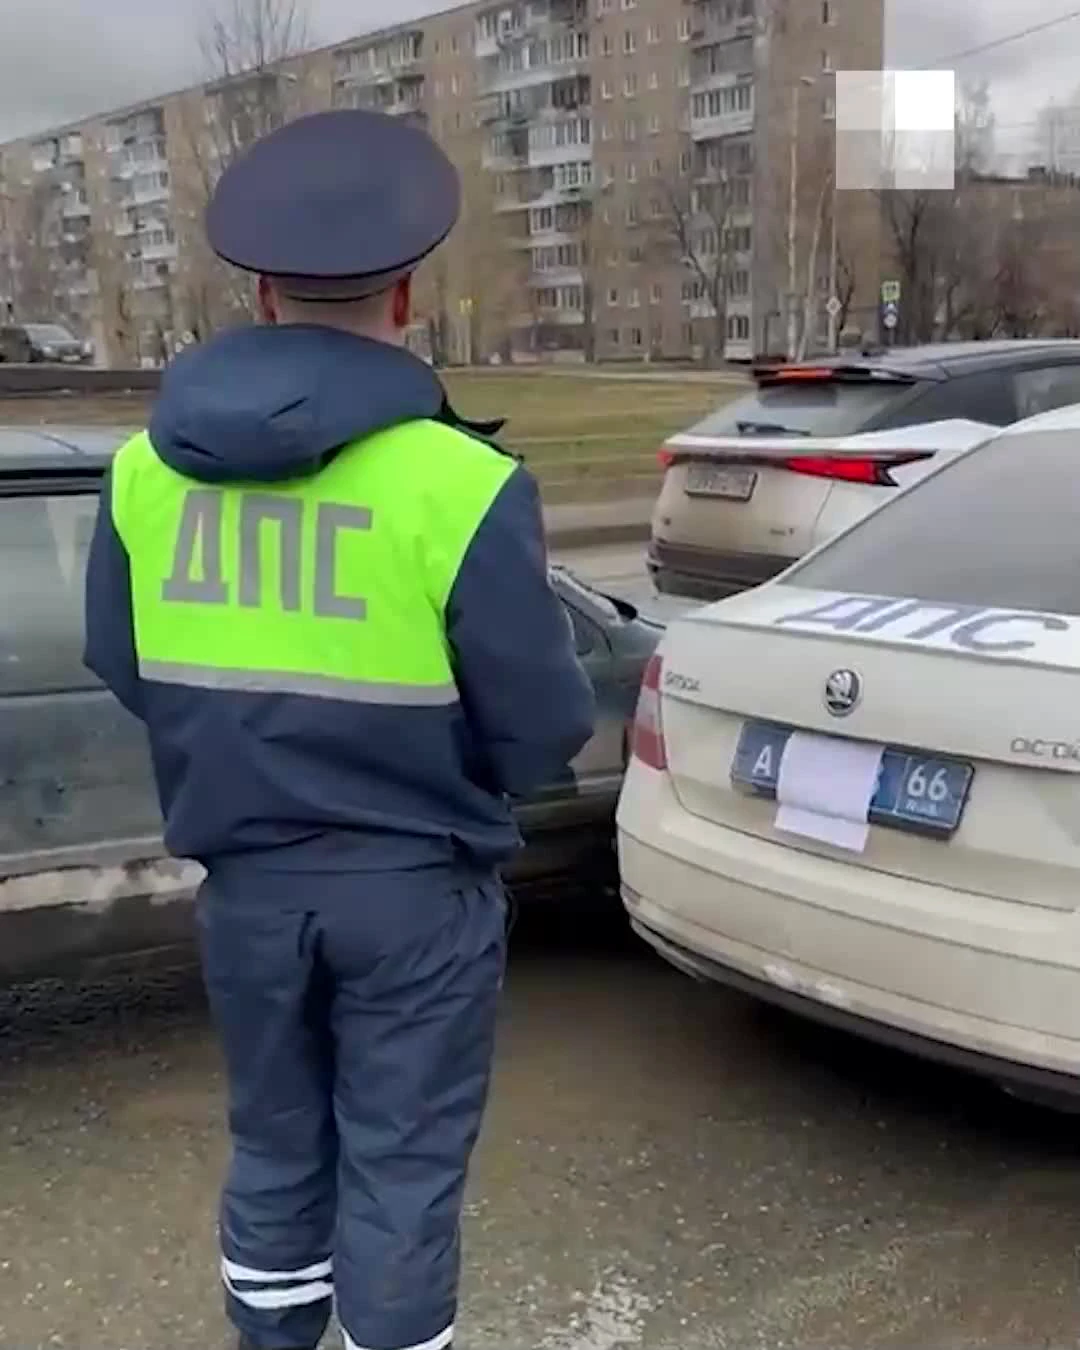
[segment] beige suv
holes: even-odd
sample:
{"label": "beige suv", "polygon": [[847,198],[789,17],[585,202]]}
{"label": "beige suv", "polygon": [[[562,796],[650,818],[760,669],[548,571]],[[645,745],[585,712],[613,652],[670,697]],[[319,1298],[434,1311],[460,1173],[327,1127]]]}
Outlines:
{"label": "beige suv", "polygon": [[760,584],[952,456],[985,439],[993,429],[1049,409],[1080,402],[1080,341],[1017,340],[946,344],[842,356],[815,363],[762,367],[754,370],[754,388],[687,431],[669,438],[661,454],[667,472],[654,512],[647,564],[659,592],[712,601]]}

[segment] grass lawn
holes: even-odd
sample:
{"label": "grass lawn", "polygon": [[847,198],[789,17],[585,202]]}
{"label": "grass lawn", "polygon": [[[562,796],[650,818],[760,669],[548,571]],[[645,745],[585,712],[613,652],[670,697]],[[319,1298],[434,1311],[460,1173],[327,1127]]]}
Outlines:
{"label": "grass lawn", "polygon": [[[502,443],[522,456],[539,479],[549,501],[595,500],[653,492],[658,476],[656,453],[666,436],[740,393],[738,386],[667,379],[652,381],[592,376],[551,374],[541,371],[497,373],[448,372],[444,378],[455,407],[462,415],[480,419],[507,418]],[[138,426],[145,422],[149,403],[141,397],[100,395],[92,397],[0,398],[0,424]]]}

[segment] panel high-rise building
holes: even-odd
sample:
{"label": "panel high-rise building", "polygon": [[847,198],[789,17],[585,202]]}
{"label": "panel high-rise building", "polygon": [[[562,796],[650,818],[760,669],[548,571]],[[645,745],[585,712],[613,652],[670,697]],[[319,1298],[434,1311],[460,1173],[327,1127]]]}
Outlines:
{"label": "panel high-rise building", "polygon": [[476,0],[465,5],[135,107],[0,147],[0,303],[19,319],[66,319],[114,363],[159,360],[178,340],[203,334],[245,306],[246,284],[214,263],[201,240],[201,212],[217,172],[259,133],[298,113],[333,106],[364,107],[422,120],[459,164],[465,189],[465,216],[451,240],[424,268],[418,291],[417,345],[441,360],[535,359],[664,360],[709,354],[736,359],[785,350],[793,323],[820,337],[828,294],[845,277],[847,318],[872,310],[878,280],[879,219],[871,194],[831,193],[836,70],[882,67],[884,0]]}

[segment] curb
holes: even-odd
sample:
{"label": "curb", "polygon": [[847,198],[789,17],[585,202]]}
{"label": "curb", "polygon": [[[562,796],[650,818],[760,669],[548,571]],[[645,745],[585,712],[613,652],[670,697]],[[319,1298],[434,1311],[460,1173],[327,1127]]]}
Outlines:
{"label": "curb", "polygon": [[647,543],[652,535],[649,522],[638,521],[604,526],[552,528],[547,531],[547,541],[550,548],[566,551],[628,544]]}

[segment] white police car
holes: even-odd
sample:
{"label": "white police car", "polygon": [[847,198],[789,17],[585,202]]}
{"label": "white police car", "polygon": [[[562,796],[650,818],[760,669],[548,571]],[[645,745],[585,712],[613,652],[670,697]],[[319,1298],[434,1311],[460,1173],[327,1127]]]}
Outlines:
{"label": "white police car", "polygon": [[617,823],[624,899],[635,930],[673,963],[700,978],[724,981],[820,1019],[979,1069],[1028,1092],[1080,1093],[1080,407],[1068,407],[1018,423],[949,463],[767,584],[673,621],[646,675]]}

